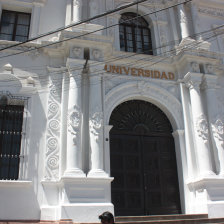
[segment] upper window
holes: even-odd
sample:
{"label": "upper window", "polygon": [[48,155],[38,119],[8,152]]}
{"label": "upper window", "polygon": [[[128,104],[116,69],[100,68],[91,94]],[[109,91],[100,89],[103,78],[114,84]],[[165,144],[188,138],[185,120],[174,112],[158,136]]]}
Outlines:
{"label": "upper window", "polygon": [[29,13],[24,13],[12,11],[3,10],[2,12],[0,28],[0,39],[4,40],[17,41],[18,41],[22,42],[27,40],[29,35],[29,31],[31,14]]}
{"label": "upper window", "polygon": [[14,180],[18,179],[19,172],[20,152],[21,141],[22,131],[24,105],[7,105],[7,97],[3,96],[0,101],[0,180]]}
{"label": "upper window", "polygon": [[152,55],[153,53],[152,49],[151,34],[148,23],[141,17],[134,13],[123,13],[121,17],[119,26],[120,42],[120,49],[123,51],[131,52],[135,52],[144,54],[148,54]]}

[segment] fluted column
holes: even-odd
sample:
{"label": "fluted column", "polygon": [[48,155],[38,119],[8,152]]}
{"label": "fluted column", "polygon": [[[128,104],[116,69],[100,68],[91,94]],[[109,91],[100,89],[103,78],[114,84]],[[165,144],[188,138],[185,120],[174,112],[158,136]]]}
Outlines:
{"label": "fluted column", "polygon": [[199,175],[203,177],[211,175],[213,175],[211,159],[211,154],[209,146],[209,135],[207,118],[206,117],[203,108],[201,96],[200,86],[202,79],[202,74],[200,73],[188,73],[184,78],[184,80],[188,88],[189,88],[191,104],[192,115],[194,127],[195,151],[196,149],[197,160],[199,172]]}
{"label": "fluted column", "polygon": [[80,176],[85,176],[85,175],[82,170],[82,160],[81,137],[81,127],[82,119],[81,121],[82,116],[81,109],[81,84],[80,71],[76,72],[72,72],[70,75],[69,94],[68,103],[67,126],[67,148],[66,167],[65,176],[73,177]]}
{"label": "fluted column", "polygon": [[185,5],[181,4],[177,6],[178,15],[179,23],[180,23],[181,37],[182,40],[188,37],[189,37],[189,33],[188,26],[187,17],[185,11],[184,6]]}
{"label": "fluted column", "polygon": [[194,34],[194,36],[195,34],[194,39],[199,40],[201,40],[201,35],[198,33],[200,32],[199,29],[199,21],[198,10],[196,4],[192,1],[191,3],[190,1],[190,6],[192,19]]}
{"label": "fluted column", "polygon": [[[97,74],[94,74],[90,73],[90,95],[89,116],[89,124],[90,146],[90,168],[91,168],[88,174],[89,177],[108,177],[108,175],[104,170],[104,148],[103,139],[104,133],[103,128],[103,114],[102,93],[102,79],[100,75],[96,73]],[[103,70],[103,67],[98,69],[99,70]]]}
{"label": "fluted column", "polygon": [[73,0],[72,9],[72,22],[76,23],[77,22],[81,21],[82,17],[82,0]]}
{"label": "fluted column", "polygon": [[205,82],[204,89],[206,94],[207,102],[207,107],[210,124],[211,136],[212,139],[214,144],[214,147],[217,151],[219,163],[219,175],[224,176],[224,116],[217,113],[217,110],[214,108],[217,108],[218,104],[216,97],[217,80],[217,76],[208,74],[206,74],[205,77]]}

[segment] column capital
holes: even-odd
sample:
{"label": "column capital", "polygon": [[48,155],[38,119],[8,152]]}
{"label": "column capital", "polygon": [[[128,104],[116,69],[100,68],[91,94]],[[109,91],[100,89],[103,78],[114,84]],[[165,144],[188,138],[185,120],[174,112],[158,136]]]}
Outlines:
{"label": "column capital", "polygon": [[194,89],[199,90],[201,82],[202,82],[202,78],[203,74],[201,73],[189,73],[191,72],[188,73],[185,75],[183,80],[186,86],[190,89]]}

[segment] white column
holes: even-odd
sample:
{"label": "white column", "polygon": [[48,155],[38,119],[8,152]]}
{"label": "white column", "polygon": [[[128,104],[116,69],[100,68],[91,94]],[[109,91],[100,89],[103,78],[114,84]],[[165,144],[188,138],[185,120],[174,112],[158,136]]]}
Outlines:
{"label": "white column", "polygon": [[189,35],[188,24],[186,15],[185,11],[184,6],[185,5],[181,4],[177,6],[178,14],[179,21],[180,25],[181,35],[182,40],[188,37],[189,37]]}
{"label": "white column", "polygon": [[214,175],[213,170],[212,172],[211,154],[210,150],[208,125],[207,119],[204,112],[201,97],[200,86],[202,79],[202,74],[200,73],[188,73],[184,78],[185,84],[186,82],[187,87],[189,87],[191,103],[192,114],[194,129],[195,146],[196,150],[197,160],[199,172],[199,175],[203,177]]}
{"label": "white column", "polygon": [[[201,35],[198,33],[200,32],[199,29],[199,21],[198,10],[196,4],[192,1],[191,3],[190,1],[190,5],[192,20],[194,32],[194,36],[195,34],[196,36],[193,38],[197,40],[201,40]],[[197,33],[198,35],[196,35]]]}
{"label": "white column", "polygon": [[[108,177],[108,175],[104,170],[104,147],[103,140],[104,142],[103,117],[103,113],[102,92],[102,79],[100,75],[96,73],[97,74],[90,74],[90,92],[89,119],[89,123],[90,145],[90,168],[91,168],[88,174],[89,177]],[[98,68],[98,70],[103,70],[103,68]]]}
{"label": "white column", "polygon": [[72,21],[73,23],[77,23],[77,22],[81,21],[82,17],[82,0],[73,0],[72,11]]}
{"label": "white column", "polygon": [[85,176],[84,172],[82,170],[82,159],[81,136],[81,127],[82,119],[81,121],[82,116],[81,111],[81,76],[80,71],[76,72],[72,72],[70,75],[69,94],[68,103],[67,126],[67,153],[66,170],[64,176],[74,177],[79,176]]}
{"label": "white column", "polygon": [[190,100],[188,96],[188,90],[185,86],[184,83],[180,83],[181,100],[182,102],[183,114],[185,130],[184,135],[185,133],[185,143],[187,163],[187,176],[190,178],[194,178],[194,173],[195,168],[194,163],[195,165],[194,158],[195,160],[195,155],[194,150],[193,152],[194,147],[192,144],[193,140],[192,137],[192,133],[190,115],[190,109],[188,105],[190,105]]}
{"label": "white column", "polygon": [[217,114],[217,110],[214,108],[217,108],[218,104],[216,97],[217,80],[217,76],[213,75],[210,75],[206,74],[205,77],[205,83],[206,81],[205,87],[204,85],[207,101],[207,107],[209,119],[211,126],[211,137],[213,141],[214,145],[214,147],[217,151],[219,163],[219,175],[224,176],[224,116],[219,114]]}

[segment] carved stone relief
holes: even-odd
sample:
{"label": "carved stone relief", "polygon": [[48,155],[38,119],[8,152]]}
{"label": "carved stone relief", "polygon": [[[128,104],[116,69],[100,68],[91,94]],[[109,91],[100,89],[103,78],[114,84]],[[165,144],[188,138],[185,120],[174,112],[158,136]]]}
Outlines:
{"label": "carved stone relief", "polygon": [[71,54],[70,56],[76,58],[77,59],[81,59],[83,56],[83,49],[79,47],[74,47],[71,51],[70,55]]}
{"label": "carved stone relief", "polygon": [[222,142],[222,146],[224,146],[224,118],[220,118],[220,116],[217,116],[217,117],[212,124],[211,124],[214,136],[215,137],[220,141]]}
{"label": "carved stone relief", "polygon": [[192,62],[191,64],[191,68],[192,72],[200,73],[200,68],[198,63],[196,62]]}
{"label": "carved stone relief", "polygon": [[57,91],[59,83],[54,83],[51,79],[50,83],[51,81],[49,88],[50,90],[48,102],[48,111],[47,118],[48,120],[47,125],[47,129],[46,144],[47,142],[46,151],[45,174],[44,178],[48,180],[57,180],[59,177],[59,149],[60,127],[60,112],[61,114],[60,107],[61,94]]}
{"label": "carved stone relief", "polygon": [[196,123],[195,126],[199,136],[206,142],[208,141],[208,136],[209,132],[208,127],[208,123],[206,118],[205,115],[201,115],[196,119]]}
{"label": "carved stone relief", "polygon": [[74,145],[77,145],[77,140],[79,132],[80,134],[81,118],[81,111],[79,107],[75,105],[73,108],[73,109],[68,115],[68,132],[70,132],[73,136],[73,141]]}
{"label": "carved stone relief", "polygon": [[102,51],[101,51],[98,49],[93,49],[92,52],[92,56],[93,60],[98,61],[102,60]]}
{"label": "carved stone relief", "polygon": [[95,111],[92,115],[89,122],[90,131],[94,136],[96,141],[98,141],[101,133],[103,122],[103,114],[97,107]]}

